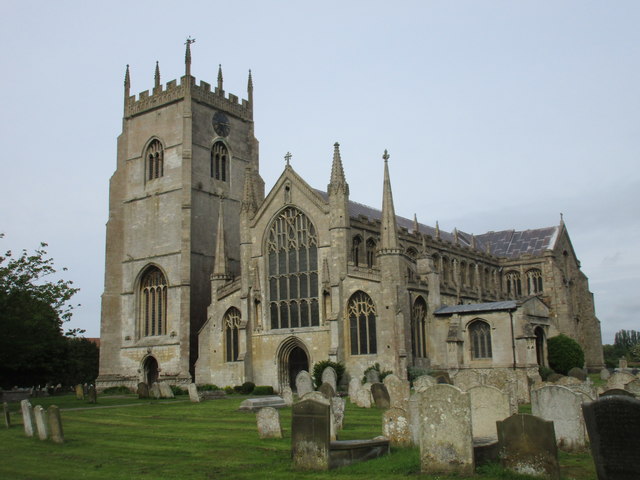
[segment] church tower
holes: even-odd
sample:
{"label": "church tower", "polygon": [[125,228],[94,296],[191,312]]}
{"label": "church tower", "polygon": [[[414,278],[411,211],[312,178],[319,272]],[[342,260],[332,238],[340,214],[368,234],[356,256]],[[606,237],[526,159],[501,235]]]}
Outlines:
{"label": "church tower", "polygon": [[[109,219],[107,223],[105,287],[102,299],[100,373],[97,384],[101,387],[124,384],[133,386],[142,381],[168,380],[172,383],[187,383],[191,381],[197,353],[197,332],[206,320],[207,308],[210,302],[211,278],[216,266],[224,266],[226,275],[232,278],[240,274],[239,222],[246,172],[251,172],[256,200],[261,201],[264,196],[264,184],[259,175],[258,143],[254,136],[253,111],[253,82],[249,71],[246,101],[224,91],[222,70],[219,66],[216,87],[191,76],[191,45],[195,40],[187,39],[184,76],[163,85],[160,80],[160,68],[156,65],[153,90],[130,96],[130,73],[127,65],[124,86],[124,112],[122,132],[118,139],[117,167],[110,181]],[[217,258],[222,251],[228,258]]]}

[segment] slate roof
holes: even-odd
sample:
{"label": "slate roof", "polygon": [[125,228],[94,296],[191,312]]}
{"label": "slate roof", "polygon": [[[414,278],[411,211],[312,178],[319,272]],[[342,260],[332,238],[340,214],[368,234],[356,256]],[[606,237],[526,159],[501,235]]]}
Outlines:
{"label": "slate roof", "polygon": [[457,313],[463,313],[482,312],[491,311],[514,310],[517,306],[517,302],[514,300],[507,300],[509,301],[491,302],[485,303],[465,304],[450,306],[445,306],[441,307],[434,312],[435,315],[449,315]]}
{"label": "slate roof", "polygon": [[[476,245],[476,250],[485,253],[489,245],[491,254],[499,257],[516,258],[524,254],[529,254],[533,256],[539,256],[546,250],[553,248],[558,234],[560,230],[560,226],[555,226],[521,231],[512,230],[496,231],[491,231],[483,234],[475,235]],[[350,200],[348,206],[351,218],[366,217],[370,221],[380,221],[382,217],[382,211]],[[472,235],[468,233],[458,230],[458,243],[463,246],[471,247]],[[397,226],[406,228],[409,232],[413,232],[413,220],[396,215]],[[418,223],[419,232],[436,238],[436,228]],[[454,234],[440,230],[440,237],[443,241],[454,242]],[[328,201],[328,194],[320,190],[315,191]]]}

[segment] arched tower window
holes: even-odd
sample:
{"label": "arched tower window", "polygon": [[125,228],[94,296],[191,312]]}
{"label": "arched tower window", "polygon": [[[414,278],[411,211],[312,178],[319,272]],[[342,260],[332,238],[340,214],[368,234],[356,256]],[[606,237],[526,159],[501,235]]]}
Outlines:
{"label": "arched tower window", "polygon": [[147,180],[151,180],[162,177],[164,173],[163,169],[164,163],[163,155],[164,153],[162,145],[159,140],[154,139],[150,144],[147,149],[145,157],[146,158]]}
{"label": "arched tower window", "polygon": [[539,294],[543,292],[543,287],[542,272],[538,269],[531,269],[526,272],[527,279],[527,283],[528,295],[534,295]]}
{"label": "arched tower window", "polygon": [[481,320],[476,320],[468,327],[471,346],[471,355],[472,359],[488,359],[492,358],[491,335],[489,324]]}
{"label": "arched tower window", "polygon": [[507,290],[507,294],[518,297],[522,295],[522,287],[521,282],[520,273],[516,271],[508,271],[505,276]]}
{"label": "arched tower window", "polygon": [[372,354],[377,353],[376,324],[376,308],[370,296],[360,290],[352,295],[348,302],[347,309],[347,316],[349,320],[351,349],[351,355],[357,355]]}
{"label": "arched tower window", "polygon": [[362,237],[357,235],[353,237],[352,241],[351,258],[355,266],[359,266],[361,259]]}
{"label": "arched tower window", "polygon": [[225,340],[225,344],[226,362],[234,362],[238,360],[239,348],[239,327],[241,319],[241,314],[238,308],[232,307],[228,309],[223,318],[223,324]]}
{"label": "arched tower window", "polygon": [[427,357],[426,343],[426,318],[427,306],[425,301],[422,297],[418,297],[413,304],[411,320],[412,324],[412,348],[414,357],[425,358]]}
{"label": "arched tower window", "polygon": [[167,328],[166,311],[167,313],[167,283],[164,274],[157,267],[153,266],[147,269],[143,275],[140,284],[139,299],[140,297],[140,331],[142,336],[148,336],[165,335]]}
{"label": "arched tower window", "polygon": [[211,153],[210,167],[211,169],[211,177],[221,181],[227,181],[229,168],[228,152],[226,147],[223,142],[219,141],[212,146]]}
{"label": "arched tower window", "polygon": [[538,365],[545,366],[545,348],[546,344],[544,330],[539,326],[534,329],[535,337],[536,353],[536,357]]}
{"label": "arched tower window", "polygon": [[288,207],[281,212],[273,222],[269,230],[267,243],[271,329],[319,326],[319,302],[317,240],[316,229],[306,215],[296,208]]}
{"label": "arched tower window", "polygon": [[366,259],[368,268],[373,268],[376,263],[376,256],[377,246],[376,242],[373,238],[369,238],[366,243]]}

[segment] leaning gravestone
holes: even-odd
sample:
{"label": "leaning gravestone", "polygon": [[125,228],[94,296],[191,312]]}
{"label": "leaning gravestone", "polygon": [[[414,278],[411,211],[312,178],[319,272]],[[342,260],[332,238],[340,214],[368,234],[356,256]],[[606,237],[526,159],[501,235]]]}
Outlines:
{"label": "leaning gravestone", "polygon": [[553,422],[556,440],[561,449],[570,451],[583,449],[586,445],[586,433],[581,406],[583,402],[583,395],[573,391],[566,387],[558,385],[554,386],[547,386],[531,391],[531,398],[532,414],[545,420]]}
{"label": "leaning gravestone", "polygon": [[9,407],[7,402],[3,402],[3,410],[5,427],[10,429],[11,425],[10,414]]}
{"label": "leaning gravestone", "polygon": [[34,408],[34,414],[37,430],[38,436],[40,440],[47,440],[48,436],[48,427],[46,413],[42,406],[38,405]]}
{"label": "leaning gravestone", "polygon": [[403,380],[393,374],[391,374],[386,376],[383,382],[386,388],[390,398],[390,408],[399,408],[406,411],[408,407],[408,403],[410,394],[410,384],[407,380]]}
{"label": "leaning gravestone", "polygon": [[48,408],[47,413],[49,424],[49,431],[51,440],[56,443],[64,443],[64,439],[61,416],[60,415],[60,411],[58,407],[54,405],[52,405]]}
{"label": "leaning gravestone", "polygon": [[640,395],[640,379],[637,379],[630,382],[625,385],[625,390],[633,394],[637,397],[639,397]]}
{"label": "leaning gravestone", "polygon": [[370,390],[363,387],[356,392],[355,399],[354,397],[353,401],[358,407],[365,408],[371,408],[372,404],[372,396]]}
{"label": "leaning gravestone", "polygon": [[634,394],[626,390],[624,390],[620,388],[614,388],[605,391],[599,395],[600,397],[619,396],[634,398],[636,398]]}
{"label": "leaning gravestone", "polygon": [[150,392],[151,397],[155,399],[160,399],[161,397],[161,392],[159,384],[156,382],[154,382],[151,387]]}
{"label": "leaning gravestone", "polygon": [[285,386],[287,387],[284,387],[281,393],[281,397],[282,397],[285,404],[289,407],[293,405],[293,394],[291,389],[289,386]]}
{"label": "leaning gravestone", "polygon": [[327,470],[329,465],[330,421],[329,405],[309,399],[301,401],[293,405],[292,412],[291,439],[292,457],[295,468],[307,470]]}
{"label": "leaning gravestone", "polygon": [[195,383],[191,383],[188,387],[188,390],[190,401],[194,403],[200,403],[201,400]]}
{"label": "leaning gravestone", "polygon": [[411,428],[407,412],[405,410],[398,408],[390,408],[383,413],[383,436],[389,439],[390,444],[393,446],[406,447],[412,445],[412,435]]}
{"label": "leaning gravestone", "polygon": [[33,437],[36,429],[32,406],[29,401],[25,399],[21,401],[21,408],[23,420],[23,424],[26,436]]}
{"label": "leaning gravestone", "polygon": [[333,420],[335,427],[334,431],[342,430],[344,421],[345,403],[346,403],[344,399],[336,396],[330,399],[331,405],[331,410],[333,414]]}
{"label": "leaning gravestone", "polygon": [[616,389],[623,389],[626,384],[636,379],[634,375],[624,372],[617,372],[610,376],[610,377],[607,381],[606,390]]}
{"label": "leaning gravestone", "polygon": [[282,430],[280,424],[279,411],[272,407],[260,408],[256,414],[257,427],[260,439],[273,438],[282,438]]}
{"label": "leaning gravestone", "polygon": [[630,480],[640,478],[640,463],[638,459],[638,432],[640,432],[640,400],[626,397],[613,396],[582,405],[589,437],[591,450],[599,480],[612,480],[617,479]]}
{"label": "leaning gravestone", "polygon": [[77,384],[75,387],[75,391],[76,399],[79,400],[84,400],[84,389],[82,384]]}
{"label": "leaning gravestone", "polygon": [[88,399],[89,403],[94,404],[98,403],[97,402],[97,393],[96,388],[93,384],[89,387],[88,394]]}
{"label": "leaning gravestone", "polygon": [[567,374],[569,377],[573,377],[577,379],[582,381],[586,381],[587,377],[587,374],[584,369],[576,367],[574,367],[569,370]]}
{"label": "leaning gravestone", "polygon": [[331,385],[334,391],[337,391],[337,374],[334,368],[329,366],[323,370],[321,378],[321,383],[327,383]]}
{"label": "leaning gravestone", "polygon": [[328,399],[329,399],[333,398],[336,394],[335,389],[328,383],[326,382],[322,384],[318,390],[321,393]]}
{"label": "leaning gravestone", "polygon": [[414,380],[413,384],[415,392],[421,392],[425,390],[431,386],[437,384],[436,379],[431,376],[427,375],[423,375]]}
{"label": "leaning gravestone", "polygon": [[497,441],[497,435],[496,422],[503,420],[510,416],[510,411],[509,396],[495,387],[485,385],[481,385],[470,388],[467,393],[470,397],[472,425],[472,433],[474,440],[481,440],[485,442]]}
{"label": "leaning gravestone", "polygon": [[354,401],[357,391],[360,389],[361,385],[361,381],[360,380],[356,378],[352,378],[349,382],[348,389],[348,394],[352,403],[356,403]]}
{"label": "leaning gravestone", "polygon": [[159,385],[160,390],[161,398],[174,398],[174,395],[170,385],[162,381]]}
{"label": "leaning gravestone", "polygon": [[380,382],[380,375],[378,371],[373,369],[366,371],[365,375],[366,379],[366,383],[371,383],[371,384]]}
{"label": "leaning gravestone", "polygon": [[419,394],[420,447],[421,469],[422,473],[456,473],[466,475],[472,475],[474,471],[474,458],[471,423],[470,395],[451,385],[440,384],[434,386]]}
{"label": "leaning gravestone", "polygon": [[148,384],[144,382],[139,382],[137,388],[138,399],[146,399],[150,398],[150,395],[149,388]]}
{"label": "leaning gravestone", "polygon": [[377,408],[381,408],[385,409],[390,407],[390,397],[387,389],[384,384],[380,383],[373,383],[371,386],[371,394],[373,398],[375,404]]}
{"label": "leaning gravestone", "polygon": [[560,479],[560,473],[557,448],[553,425],[552,421],[546,421],[532,415],[524,414],[516,414],[504,420],[497,422],[499,455],[503,467],[518,473],[536,476],[544,476],[553,480]]}
{"label": "leaning gravestone", "polygon": [[312,379],[308,371],[302,370],[297,375],[295,380],[295,384],[298,397],[301,398],[309,392],[313,391],[313,386]]}

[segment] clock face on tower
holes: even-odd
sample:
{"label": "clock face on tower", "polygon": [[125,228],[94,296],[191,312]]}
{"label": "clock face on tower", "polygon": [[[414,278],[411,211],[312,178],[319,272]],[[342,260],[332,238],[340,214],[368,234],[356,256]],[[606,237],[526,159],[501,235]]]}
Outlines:
{"label": "clock face on tower", "polygon": [[212,122],[215,132],[219,135],[223,137],[227,137],[230,131],[230,125],[229,121],[227,117],[223,112],[217,112],[213,115]]}

